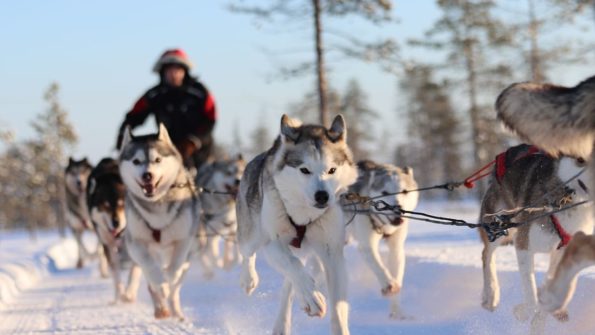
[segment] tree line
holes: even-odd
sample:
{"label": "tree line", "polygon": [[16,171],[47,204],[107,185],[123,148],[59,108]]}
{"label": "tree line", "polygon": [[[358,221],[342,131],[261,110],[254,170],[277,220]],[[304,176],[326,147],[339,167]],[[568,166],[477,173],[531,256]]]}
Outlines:
{"label": "tree line", "polygon": [[[314,77],[314,86],[295,101],[289,103],[285,112],[306,121],[327,124],[335,114],[343,113],[349,126],[348,140],[356,159],[374,159],[389,151],[393,164],[413,166],[419,186],[429,186],[460,179],[489,161],[513,140],[501,131],[493,110],[494,98],[506,85],[514,81],[532,80],[538,82],[548,81],[554,70],[569,64],[582,64],[593,49],[592,41],[583,39],[578,34],[563,38],[559,36],[562,26],[575,28],[585,23],[590,30],[593,24],[587,1],[555,0],[494,1],[490,0],[439,0],[435,2],[440,14],[430,29],[415,36],[360,36],[356,33],[329,29],[326,22],[356,17],[379,31],[385,26],[399,24],[393,15],[399,13],[397,0],[230,0],[229,10],[240,15],[251,15],[260,23],[282,28],[292,22],[297,25],[308,25],[312,32],[308,41],[312,55],[297,63],[288,63],[276,69],[276,77],[289,80],[307,75]],[[48,107],[31,122],[35,134],[33,139],[17,142],[9,129],[0,129],[0,140],[4,145],[0,165],[0,228],[26,227],[32,230],[47,227],[63,227],[64,168],[68,153],[77,143],[78,137],[59,99],[59,84],[52,83],[43,97]],[[385,135],[369,131],[382,121],[380,113],[370,107],[365,87],[355,77],[344,87],[338,87],[328,71],[341,65],[327,60],[329,55],[358,60],[379,67],[395,79],[395,97],[402,97],[404,101],[394,113],[400,122],[399,131],[406,129],[407,139],[396,147],[390,147]],[[277,132],[261,124],[252,130],[248,143],[238,136],[229,141],[249,157],[267,149]],[[412,50],[433,56],[414,58],[406,55]],[[425,196],[439,196],[445,194],[438,191]],[[484,193],[480,187],[476,194]]]}

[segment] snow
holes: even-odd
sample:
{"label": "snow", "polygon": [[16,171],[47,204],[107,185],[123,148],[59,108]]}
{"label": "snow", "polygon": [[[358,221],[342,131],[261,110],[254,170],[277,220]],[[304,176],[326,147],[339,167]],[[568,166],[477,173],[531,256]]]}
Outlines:
{"label": "snow", "polygon": [[[227,272],[220,270],[212,280],[203,279],[198,263],[194,261],[180,294],[187,321],[155,320],[146,286],[142,283],[138,303],[111,305],[113,290],[111,279],[101,279],[95,262],[80,270],[74,269],[76,245],[71,238],[61,239],[54,233],[39,234],[37,242],[31,242],[25,233],[3,231],[0,238],[0,334],[269,334],[276,316],[282,278],[261,259],[256,263],[262,281],[252,296],[246,296],[239,287],[239,267]],[[346,246],[345,253],[349,271],[350,313],[350,329],[352,334],[471,334],[475,335],[508,334],[528,334],[529,324],[516,321],[511,309],[523,299],[513,247],[501,247],[496,254],[502,293],[500,307],[494,312],[485,311],[480,305],[482,282],[480,253],[481,247],[476,230],[462,227],[443,226],[422,222],[411,222],[406,248],[407,263],[401,302],[405,312],[412,317],[404,322],[388,319],[388,301],[380,295],[380,287],[353,245]],[[576,294],[569,306],[570,321],[562,324],[549,317],[546,334],[595,334],[595,322],[591,321],[595,308],[592,294],[595,290],[594,271],[587,268],[579,280]],[[476,222],[478,204],[472,201],[447,202],[423,201],[416,210]],[[329,334],[329,320],[309,317],[295,306],[293,316],[293,334]],[[537,260],[537,281],[542,281],[548,258],[541,255]],[[85,242],[94,243],[92,235]]]}

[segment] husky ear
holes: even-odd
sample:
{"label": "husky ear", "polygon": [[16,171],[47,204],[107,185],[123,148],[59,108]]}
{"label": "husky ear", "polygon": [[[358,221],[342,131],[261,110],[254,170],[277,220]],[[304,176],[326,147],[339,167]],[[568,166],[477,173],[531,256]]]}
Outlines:
{"label": "husky ear", "polygon": [[281,135],[286,139],[295,142],[299,139],[300,132],[298,128],[302,125],[301,121],[291,118],[284,113],[281,119]]}
{"label": "husky ear", "polygon": [[127,125],[124,130],[122,141],[120,148],[121,151],[132,139],[134,137],[132,136],[130,126]]}
{"label": "husky ear", "polygon": [[75,162],[72,156],[69,156],[69,163],[67,164],[71,165],[75,163]]}
{"label": "husky ear", "polygon": [[160,123],[159,126],[158,134],[158,138],[161,142],[162,141],[169,143],[173,143],[171,141],[171,139],[167,130],[163,123]]}
{"label": "husky ear", "polygon": [[345,121],[342,115],[338,114],[334,119],[329,130],[329,135],[330,139],[334,142],[341,140],[345,141],[346,139],[347,131]]}

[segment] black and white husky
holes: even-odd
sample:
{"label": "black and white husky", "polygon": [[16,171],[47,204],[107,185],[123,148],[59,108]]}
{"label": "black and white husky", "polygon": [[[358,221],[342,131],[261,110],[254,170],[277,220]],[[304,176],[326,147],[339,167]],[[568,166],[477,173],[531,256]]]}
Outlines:
{"label": "black and white husky", "polygon": [[121,301],[126,302],[132,302],[136,300],[137,292],[140,281],[141,270],[134,262],[130,266],[128,284],[126,291],[121,280],[121,273],[125,263],[131,263],[125,246],[123,235],[126,225],[126,221],[124,209],[125,193],[125,187],[120,176],[118,162],[110,158],[103,158],[92,171],[90,176],[87,197],[88,206],[92,222],[99,241],[99,248],[102,248],[111,272],[114,283],[115,298],[114,303]]}
{"label": "black and white husky", "polygon": [[[82,268],[84,264],[85,260],[89,258],[91,254],[87,249],[83,241],[83,233],[87,230],[91,230],[92,227],[86,200],[86,194],[89,176],[93,168],[86,158],[77,161],[70,157],[68,164],[65,170],[65,184],[66,220],[72,232],[77,244],[78,250],[78,257],[76,265],[77,268]],[[101,273],[107,276],[107,272]]]}
{"label": "black and white husky", "polygon": [[175,318],[183,319],[179,297],[182,280],[189,267],[189,254],[196,246],[200,209],[198,200],[195,194],[194,183],[190,174],[184,167],[181,156],[172,143],[165,127],[160,123],[159,134],[134,137],[128,128],[125,132],[119,160],[120,174],[127,189],[125,208],[127,226],[125,232],[125,242],[130,256],[140,267],[149,284],[149,288],[154,306],[154,314],[156,318],[166,318],[173,314]]}
{"label": "black and white husky", "polygon": [[302,256],[313,254],[321,264],[326,277],[332,334],[348,334],[347,280],[343,250],[345,239],[345,227],[344,214],[339,202],[339,195],[357,179],[357,172],[352,161],[352,154],[346,143],[346,126],[342,116],[337,116],[329,129],[316,125],[301,125],[301,122],[284,115],[281,120],[280,134],[272,147],[252,160],[247,166],[241,181],[237,205],[238,225],[238,240],[243,259],[240,279],[242,288],[250,295],[260,282],[255,268],[256,252],[261,247],[269,264],[284,276],[281,307],[272,334],[290,334],[291,306],[295,295],[301,307],[310,316],[324,316],[327,310],[326,299],[316,286],[313,278],[304,267]]}
{"label": "black and white husky", "polygon": [[[405,256],[404,245],[408,230],[408,223],[406,219],[395,213],[377,211],[373,206],[357,204],[352,208],[359,213],[353,217],[350,230],[358,244],[358,248],[365,261],[380,283],[382,296],[390,296],[390,317],[397,319],[406,318],[399,304],[399,294],[402,286],[405,267]],[[405,190],[413,190],[417,188],[412,169],[408,167],[402,168],[387,164],[378,164],[371,161],[362,161],[357,163],[359,175],[357,182],[348,189],[364,197],[376,198],[392,206],[399,206],[405,210],[415,210],[419,197],[417,192],[398,193]],[[386,259],[386,264],[382,261],[379,251],[379,241],[384,238],[388,247],[388,255]],[[361,211],[368,211],[363,215]]]}
{"label": "black and white husky", "polygon": [[[237,224],[235,199],[238,191],[240,180],[246,165],[243,156],[239,155],[233,158],[221,159],[201,166],[196,177],[196,186],[201,189],[200,198],[202,210],[202,218],[200,233],[200,257],[204,273],[207,278],[211,278],[214,274],[214,268],[220,268],[229,269],[239,262],[240,257],[236,242]],[[223,253],[221,258],[219,244],[223,239]]]}

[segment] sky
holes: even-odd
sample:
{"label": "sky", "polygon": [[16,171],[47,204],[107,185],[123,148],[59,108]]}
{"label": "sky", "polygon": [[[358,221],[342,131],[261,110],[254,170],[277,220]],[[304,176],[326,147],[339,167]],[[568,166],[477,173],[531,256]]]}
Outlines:
{"label": "sky", "polygon": [[[261,24],[251,17],[229,12],[226,8],[227,1],[202,0],[194,1],[112,1],[92,2],[57,0],[58,1],[12,2],[3,4],[0,13],[0,41],[4,51],[0,64],[0,128],[14,130],[17,140],[31,138],[33,134],[29,124],[34,117],[46,109],[43,94],[53,80],[60,84],[60,100],[79,136],[79,143],[73,153],[75,157],[87,156],[96,162],[103,156],[112,155],[117,130],[125,114],[145,91],[157,83],[158,79],[150,70],[164,49],[179,47],[185,50],[195,65],[193,71],[215,96],[219,117],[215,130],[216,142],[231,144],[236,130],[246,142],[250,132],[263,120],[270,126],[271,134],[276,134],[279,121],[289,103],[299,100],[314,84],[314,75],[292,80],[271,79],[280,65],[291,65],[293,59],[307,59],[313,52],[308,21],[285,30],[286,24]],[[395,78],[372,65],[347,61],[334,62],[330,59],[330,81],[341,91],[351,78],[357,77],[363,89],[368,93],[370,105],[391,123],[396,123]],[[413,6],[408,2],[399,3],[397,7],[403,17],[418,12],[414,22],[405,19],[389,27],[371,27],[354,18],[347,18],[338,23],[330,22],[327,26],[358,34],[367,30],[371,40],[382,34],[390,35],[430,25],[436,12],[432,0]]]}
{"label": "sky", "polygon": [[[235,131],[247,143],[250,132],[261,122],[267,123],[272,135],[276,134],[280,118],[291,102],[297,101],[314,87],[314,75],[292,80],[271,80],[279,66],[295,64],[294,60],[308,60],[313,56],[310,21],[302,20],[295,23],[279,22],[267,24],[248,16],[232,13],[226,9],[227,0],[173,1],[108,1],[95,2],[68,0],[49,1],[17,1],[3,3],[0,12],[0,41],[3,51],[0,63],[0,129],[11,129],[16,135],[16,140],[24,140],[34,136],[29,123],[47,108],[42,96],[53,80],[61,86],[59,98],[79,136],[79,143],[72,153],[75,158],[86,156],[95,162],[105,156],[114,155],[116,133],[125,114],[145,91],[157,83],[158,78],[150,71],[158,57],[165,49],[179,47],[185,50],[195,65],[192,74],[198,76],[215,97],[219,118],[214,132],[217,143],[232,145]],[[397,110],[403,107],[397,93],[397,77],[380,70],[377,66],[356,61],[340,60],[331,56],[328,60],[330,83],[340,91],[344,90],[349,80],[356,77],[368,97],[369,105],[382,116],[382,122],[374,132],[387,132],[390,136],[384,139],[383,146],[389,148],[404,137],[405,122],[398,117]],[[440,15],[432,0],[419,1],[394,1],[393,15],[400,23],[381,27],[367,24],[355,17],[323,22],[326,27],[374,41],[381,36],[394,38],[401,42],[407,37],[421,36]],[[573,85],[581,75],[562,79]],[[144,132],[154,130],[151,122]]]}

